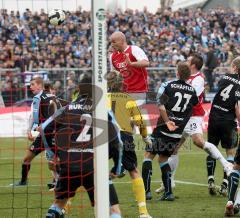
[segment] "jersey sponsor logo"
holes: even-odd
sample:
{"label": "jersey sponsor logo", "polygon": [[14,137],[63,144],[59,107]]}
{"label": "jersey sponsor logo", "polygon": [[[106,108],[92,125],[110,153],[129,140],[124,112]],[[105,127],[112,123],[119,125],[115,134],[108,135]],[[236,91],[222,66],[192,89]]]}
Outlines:
{"label": "jersey sponsor logo", "polygon": [[126,68],[127,67],[127,63],[126,62],[123,62],[115,64],[117,65],[117,68]]}
{"label": "jersey sponsor logo", "polygon": [[229,110],[218,105],[213,105],[213,107],[219,109],[223,111],[228,112]]}

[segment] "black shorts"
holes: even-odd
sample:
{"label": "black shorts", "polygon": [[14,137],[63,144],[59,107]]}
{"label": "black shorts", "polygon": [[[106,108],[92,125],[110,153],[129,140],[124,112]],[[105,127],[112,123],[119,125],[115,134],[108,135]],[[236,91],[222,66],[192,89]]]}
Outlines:
{"label": "black shorts", "polygon": [[59,179],[58,179],[55,190],[55,198],[58,199],[67,199],[75,196],[76,190],[81,186],[83,186],[86,190],[88,193],[89,198],[91,203],[91,206],[94,206],[94,173],[92,172],[88,174],[82,175],[78,172],[79,173],[72,173],[68,175],[67,173],[62,174],[60,173]]}
{"label": "black shorts", "polygon": [[[29,150],[35,154],[36,156],[40,153],[45,150],[45,149],[42,139],[41,135],[38,135],[36,138],[29,147]],[[54,145],[53,146],[53,141],[54,139],[53,134],[49,134],[45,136],[49,147],[50,148],[54,151],[53,147]]]}
{"label": "black shorts", "polygon": [[146,146],[145,150],[150,153],[156,155],[156,154],[165,156],[170,157],[179,143],[181,138],[175,138],[168,136],[165,135],[161,133],[159,133],[157,137],[152,135],[152,147]]}
{"label": "black shorts", "polygon": [[125,169],[129,171],[132,171],[136,169],[137,167],[137,157],[135,151],[135,147],[134,140],[132,134],[122,131],[121,132],[121,139],[123,143],[123,149],[122,164]]}
{"label": "black shorts", "polygon": [[220,141],[222,148],[227,149],[229,149],[237,147],[238,143],[238,137],[237,124],[234,122],[229,121],[219,122],[213,120],[209,120],[208,133],[208,142],[209,142],[217,146],[219,146],[218,145]]}

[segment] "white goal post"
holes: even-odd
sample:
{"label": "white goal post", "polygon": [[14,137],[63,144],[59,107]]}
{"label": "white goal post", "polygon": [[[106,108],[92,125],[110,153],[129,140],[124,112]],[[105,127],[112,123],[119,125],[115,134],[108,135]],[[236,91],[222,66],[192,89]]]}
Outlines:
{"label": "white goal post", "polygon": [[[106,33],[107,29],[105,11],[105,0],[92,0],[92,18],[93,54],[93,85],[102,88],[103,94],[96,107],[97,93],[93,90],[94,96],[93,94],[94,99],[95,109],[93,113],[94,118],[96,118],[93,124],[94,149],[94,173],[95,197],[95,218],[109,218],[109,183],[108,181],[109,177],[108,154],[108,131],[107,122],[101,122],[101,120],[107,121],[107,82],[105,78],[107,71],[107,42]],[[105,130],[104,133],[105,142],[99,140],[99,136],[103,130],[101,129]],[[102,127],[98,128],[95,127]]]}

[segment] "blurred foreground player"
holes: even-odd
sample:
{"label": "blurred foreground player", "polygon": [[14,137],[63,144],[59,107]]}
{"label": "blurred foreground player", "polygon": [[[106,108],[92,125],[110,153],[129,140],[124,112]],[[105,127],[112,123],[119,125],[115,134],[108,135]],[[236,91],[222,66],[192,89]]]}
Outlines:
{"label": "blurred foreground player", "polygon": [[[74,196],[79,186],[83,186],[87,191],[92,206],[94,206],[94,172],[93,157],[94,159],[93,149],[92,120],[93,122],[92,112],[94,108],[92,100],[92,87],[90,78],[83,78],[79,87],[80,92],[78,97],[75,101],[64,107],[62,111],[58,111],[48,120],[42,125],[43,130],[54,119],[56,127],[55,140],[56,145],[55,152],[60,166],[59,177],[55,190],[55,203],[50,207],[46,216],[48,218],[60,218],[64,217],[64,209],[69,199]],[[110,182],[109,188],[110,192],[111,218],[120,218],[121,216],[116,192],[112,183]],[[114,132],[109,134],[113,139],[108,140],[112,142],[109,146],[118,146],[118,141],[114,138],[118,135]],[[117,131],[110,121],[109,126],[109,131]],[[96,92],[102,93],[99,88]]]}

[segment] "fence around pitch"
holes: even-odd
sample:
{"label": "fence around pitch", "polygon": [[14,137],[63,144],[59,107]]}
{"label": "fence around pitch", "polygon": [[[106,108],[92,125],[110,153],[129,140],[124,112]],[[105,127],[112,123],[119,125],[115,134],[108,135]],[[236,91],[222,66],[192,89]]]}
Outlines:
{"label": "fence around pitch", "polygon": [[[60,84],[57,95],[61,95],[61,97],[66,98],[68,87],[68,77],[74,79],[76,84],[80,77],[83,73],[92,74],[92,68],[38,68],[34,69],[30,72],[21,72],[19,68],[10,69],[6,69],[0,68],[0,96],[2,96],[5,106],[12,106],[17,102],[22,100],[23,101],[31,97],[31,93],[29,89],[30,80],[32,76],[38,74],[42,75],[53,84]],[[150,102],[156,92],[163,81],[174,79],[176,76],[176,67],[148,67],[149,76],[148,80],[149,86],[149,91],[148,95],[150,100]],[[215,87],[217,88],[217,83],[221,75],[225,73],[229,72],[230,67],[219,67],[214,70],[213,75],[215,83]],[[0,107],[2,105],[0,101]]]}

